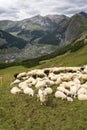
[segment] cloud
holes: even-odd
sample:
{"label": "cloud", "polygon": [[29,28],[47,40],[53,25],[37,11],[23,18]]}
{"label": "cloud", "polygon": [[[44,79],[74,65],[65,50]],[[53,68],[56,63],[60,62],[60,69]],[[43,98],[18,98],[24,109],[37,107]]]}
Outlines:
{"label": "cloud", "polygon": [[55,0],[6,0],[8,1],[4,0],[0,0],[0,20],[4,19],[15,20],[19,20],[31,17],[39,14],[45,16],[43,15],[54,14],[63,14],[71,16],[72,15],[81,11],[83,11],[87,12],[87,0],[72,0],[74,1],[68,0],[59,0],[61,1]]}

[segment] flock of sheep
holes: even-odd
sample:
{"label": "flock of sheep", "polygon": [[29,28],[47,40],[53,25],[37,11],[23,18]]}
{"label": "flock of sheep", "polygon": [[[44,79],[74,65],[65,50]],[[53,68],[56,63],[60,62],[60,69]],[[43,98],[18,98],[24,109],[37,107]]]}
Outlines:
{"label": "flock of sheep", "polygon": [[[59,98],[64,99],[68,101],[72,102],[74,98],[78,98],[78,100],[87,100],[87,66],[82,66],[84,67],[56,67],[50,68],[38,69],[32,70],[28,72],[24,72],[17,74],[14,75],[15,79],[11,84],[13,86],[11,90],[9,91],[13,94],[18,94],[22,93],[27,94],[30,96],[37,96],[37,100],[38,100],[42,103],[40,104],[45,104],[47,102],[48,98],[49,95],[53,93],[55,97],[55,98]],[[56,89],[53,88],[57,87],[56,88]]]}

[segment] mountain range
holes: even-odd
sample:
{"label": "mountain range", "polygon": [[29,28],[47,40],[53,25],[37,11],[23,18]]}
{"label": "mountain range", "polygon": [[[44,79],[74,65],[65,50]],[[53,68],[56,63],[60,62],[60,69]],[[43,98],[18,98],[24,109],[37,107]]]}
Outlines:
{"label": "mountain range", "polygon": [[72,42],[80,37],[83,33],[83,32],[87,31],[87,15],[85,12],[81,12],[77,14],[76,14],[71,17],[68,17],[64,15],[48,15],[43,17],[43,16],[38,15],[31,18],[25,19],[21,21],[12,21],[6,20],[0,21],[0,59],[5,61],[7,60],[9,61],[19,59],[25,60],[23,59],[29,59],[37,57],[54,52],[57,49],[65,46],[72,43]]}

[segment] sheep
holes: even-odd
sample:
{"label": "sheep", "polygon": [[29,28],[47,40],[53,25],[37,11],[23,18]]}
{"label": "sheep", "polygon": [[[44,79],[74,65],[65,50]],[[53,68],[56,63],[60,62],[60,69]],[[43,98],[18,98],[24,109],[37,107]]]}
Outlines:
{"label": "sheep", "polygon": [[50,67],[50,72],[53,73],[59,73],[59,68],[57,67],[52,67],[51,69]]}
{"label": "sheep", "polygon": [[66,101],[73,102],[73,98],[69,97],[65,98],[68,100]]}
{"label": "sheep", "polygon": [[[55,67],[51,68],[39,69],[32,70],[26,73],[26,72],[21,73],[17,74],[14,75],[15,79],[16,80],[12,82],[11,85],[15,85],[15,84],[19,87],[14,87],[10,90],[12,94],[20,93],[29,94],[30,96],[34,96],[35,92],[31,87],[35,87],[38,91],[38,97],[41,103],[41,104],[45,104],[48,98],[48,95],[53,93],[52,85],[57,85],[57,91],[55,93],[55,97],[57,98],[66,99],[68,101],[72,102],[73,100],[72,96],[73,98],[78,97],[78,100],[87,100],[87,68],[85,65],[83,68],[79,67]],[[21,79],[23,80],[21,83]]]}
{"label": "sheep", "polygon": [[46,105],[47,100],[47,96],[45,95],[44,94],[43,92],[41,96],[40,94],[40,101],[42,106],[43,104]]}
{"label": "sheep", "polygon": [[70,87],[71,96],[75,98],[76,98],[78,90],[80,87],[80,85],[76,85],[74,82]]}
{"label": "sheep", "polygon": [[76,79],[75,78],[80,80],[80,79],[82,75],[82,73],[78,71],[77,72],[72,74],[73,78],[72,76],[72,79]]}
{"label": "sheep", "polygon": [[49,77],[50,80],[55,81],[56,81],[59,76],[54,74],[55,73],[49,73],[48,77]]}
{"label": "sheep", "polygon": [[31,71],[30,71],[26,74],[29,76],[41,77],[41,78],[46,76],[47,75],[43,72],[45,71],[40,69],[36,69]]}
{"label": "sheep", "polygon": [[60,91],[56,91],[55,94],[56,99],[57,98],[61,98],[62,100],[67,98],[67,97],[64,93]]}
{"label": "sheep", "polygon": [[10,84],[10,85],[14,85],[19,83],[22,82],[18,79],[17,79]]}
{"label": "sheep", "polygon": [[39,89],[38,91],[38,95],[37,96],[39,99],[41,103],[42,106],[44,104],[45,106],[48,98],[47,93],[47,92],[42,89]]}
{"label": "sheep", "polygon": [[79,94],[78,96],[78,100],[84,101],[82,100],[87,100],[87,94]]}
{"label": "sheep", "polygon": [[36,81],[44,81],[42,80],[46,77],[42,78],[38,77],[37,76]]}
{"label": "sheep", "polygon": [[81,77],[81,79],[83,82],[83,83],[87,81],[87,74],[83,74]]}
{"label": "sheep", "polygon": [[26,80],[30,77],[28,76],[24,77],[21,78],[24,80]]}
{"label": "sheep", "polygon": [[52,68],[51,68],[50,72],[52,72],[56,74],[62,73],[63,71],[63,73],[71,71],[71,72],[75,70],[71,70],[73,69],[70,67],[54,67]]}
{"label": "sheep", "polygon": [[46,86],[50,86],[50,87],[54,85],[55,84],[54,81],[48,80],[46,84],[48,85]]}
{"label": "sheep", "polygon": [[23,91],[26,87],[30,87],[29,86],[26,82],[21,82],[20,84],[19,82],[19,86],[18,84],[19,88],[21,88]]}
{"label": "sheep", "polygon": [[55,74],[53,73],[49,73],[48,78],[51,80],[55,80],[55,76],[54,78]]}
{"label": "sheep", "polygon": [[68,89],[70,88],[70,85],[71,81],[69,82],[63,82],[58,86],[63,87],[65,88]]}
{"label": "sheep", "polygon": [[48,87],[43,90],[48,94],[52,94],[53,92],[52,88]]}
{"label": "sheep", "polygon": [[23,89],[24,94],[29,94],[29,96],[34,96],[34,90],[32,88],[26,87],[25,89],[24,87],[24,91]]}
{"label": "sheep", "polygon": [[44,88],[47,87],[46,82],[42,80],[43,81],[37,81],[36,85],[35,86],[36,89]]}
{"label": "sheep", "polygon": [[46,77],[44,78],[43,79],[43,80],[46,84],[47,87],[50,87],[54,85],[54,81],[52,81]]}
{"label": "sheep", "polygon": [[18,87],[14,87],[9,91],[13,94],[19,94],[23,92],[18,88]]}
{"label": "sheep", "polygon": [[87,90],[84,88],[80,88],[77,93],[78,95],[83,94],[87,94]]}
{"label": "sheep", "polygon": [[70,81],[72,78],[73,77],[71,73],[65,73],[67,74],[63,74],[61,78],[62,81]]}
{"label": "sheep", "polygon": [[83,88],[87,89],[87,81],[86,83],[81,85]]}
{"label": "sheep", "polygon": [[38,76],[36,77],[41,77],[42,78],[46,76],[46,73],[45,75],[44,71],[45,70],[37,69],[36,75]]}
{"label": "sheep", "polygon": [[63,87],[59,86],[58,88],[57,86],[57,90],[62,92],[66,94],[66,95],[70,95],[71,94],[69,90],[68,90]]}
{"label": "sheep", "polygon": [[17,76],[17,79],[22,79],[22,77],[26,77],[27,75],[27,73],[25,72],[21,72],[23,73],[19,73]]}
{"label": "sheep", "polygon": [[24,81],[29,85],[34,86],[35,85],[37,81],[32,77],[31,77],[26,80]]}
{"label": "sheep", "polygon": [[70,67],[72,71],[76,72],[79,71],[80,71],[80,67]]}
{"label": "sheep", "polygon": [[55,82],[56,85],[60,85],[62,82],[61,78],[60,77],[58,78],[57,79]]}
{"label": "sheep", "polygon": [[74,78],[73,81],[75,84],[80,84],[80,80],[78,78]]}

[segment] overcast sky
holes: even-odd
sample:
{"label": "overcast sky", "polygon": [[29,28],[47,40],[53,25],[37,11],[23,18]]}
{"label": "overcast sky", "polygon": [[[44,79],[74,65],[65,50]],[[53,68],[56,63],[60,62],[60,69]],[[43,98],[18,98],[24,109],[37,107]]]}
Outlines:
{"label": "overcast sky", "polygon": [[31,17],[39,14],[43,16],[45,15],[52,14],[64,14],[70,16],[76,13],[83,11],[87,12],[87,0],[0,0],[0,20],[6,19],[11,20],[19,20]]}

